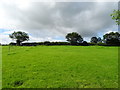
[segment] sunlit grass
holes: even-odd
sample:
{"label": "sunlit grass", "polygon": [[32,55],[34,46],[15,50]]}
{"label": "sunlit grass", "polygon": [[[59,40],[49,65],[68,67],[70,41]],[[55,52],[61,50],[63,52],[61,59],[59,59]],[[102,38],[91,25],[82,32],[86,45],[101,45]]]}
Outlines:
{"label": "sunlit grass", "polygon": [[2,51],[3,62],[2,66],[3,76],[2,80],[3,84],[3,88],[54,88],[117,88],[118,86],[118,48],[116,47],[112,47],[92,46],[46,46],[26,47],[18,47],[13,46],[9,48],[8,46],[2,46],[3,52]]}

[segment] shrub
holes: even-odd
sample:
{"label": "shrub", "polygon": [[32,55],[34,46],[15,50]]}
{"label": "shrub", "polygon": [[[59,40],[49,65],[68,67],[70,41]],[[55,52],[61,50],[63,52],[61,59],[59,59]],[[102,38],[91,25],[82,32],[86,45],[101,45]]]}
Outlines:
{"label": "shrub", "polygon": [[85,41],[83,41],[82,45],[85,46],[89,46],[89,44]]}
{"label": "shrub", "polygon": [[44,45],[50,45],[50,41],[46,41],[45,40]]}

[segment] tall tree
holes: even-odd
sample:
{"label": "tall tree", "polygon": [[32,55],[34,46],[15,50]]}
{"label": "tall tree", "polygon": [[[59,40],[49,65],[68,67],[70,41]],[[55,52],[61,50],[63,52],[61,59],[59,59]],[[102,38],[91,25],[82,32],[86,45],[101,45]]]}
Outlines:
{"label": "tall tree", "polygon": [[91,43],[97,43],[98,42],[98,38],[96,37],[92,37],[91,39]]}
{"label": "tall tree", "polygon": [[116,21],[117,25],[120,25],[120,10],[114,10],[112,14],[111,13],[112,19]]}
{"label": "tall tree", "polygon": [[76,32],[71,32],[73,33],[68,33],[66,36],[67,41],[69,41],[72,45],[76,45],[80,43],[82,43],[83,39],[81,36],[82,35],[80,35]]}
{"label": "tall tree", "polygon": [[105,43],[109,45],[120,45],[120,34],[117,32],[112,32],[105,34],[103,37]]}
{"label": "tall tree", "polygon": [[29,37],[27,33],[19,31],[17,32],[14,31],[13,33],[9,35],[10,38],[17,41],[16,42],[16,43],[19,47],[21,45],[23,41],[28,41],[29,39]]}

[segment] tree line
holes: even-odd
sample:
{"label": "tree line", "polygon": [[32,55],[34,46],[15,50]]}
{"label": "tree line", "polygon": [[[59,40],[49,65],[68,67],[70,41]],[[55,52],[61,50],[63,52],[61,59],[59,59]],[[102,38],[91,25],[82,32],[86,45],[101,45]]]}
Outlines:
{"label": "tree line", "polygon": [[19,32],[14,32],[8,36],[12,39],[17,41],[15,42],[17,43],[10,43],[10,45],[26,46],[30,46],[43,45],[78,45],[85,46],[94,45],[98,45],[107,46],[105,45],[112,46],[120,46],[120,35],[118,32],[114,32],[106,33],[104,36],[103,34],[103,39],[102,39],[99,37],[91,37],[91,39],[89,43],[86,41],[85,42],[83,38],[79,33],[75,32],[69,33],[65,36],[67,41],[68,42],[52,42],[48,41],[42,42],[26,43],[22,43],[22,42],[27,41],[29,40],[29,36],[28,34],[24,32],[18,31]]}

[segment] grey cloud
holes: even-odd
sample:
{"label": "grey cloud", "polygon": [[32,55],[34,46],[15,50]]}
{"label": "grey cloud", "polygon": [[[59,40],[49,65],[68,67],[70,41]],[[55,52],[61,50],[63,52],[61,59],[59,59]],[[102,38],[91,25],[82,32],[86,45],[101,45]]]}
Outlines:
{"label": "grey cloud", "polygon": [[113,9],[116,9],[117,7],[117,3],[111,2],[98,3],[94,2],[56,2],[56,3],[52,5],[48,3],[37,2],[33,2],[28,9],[23,9],[19,8],[16,4],[8,5],[10,4],[4,4],[4,6],[3,6],[5,10],[11,19],[15,20],[16,29],[21,29],[27,31],[33,35],[31,36],[43,38],[48,37],[52,37],[59,36],[63,37],[69,32],[78,32],[84,37],[88,37],[95,36],[100,32],[106,32],[108,27],[109,28],[116,24],[115,23],[111,18],[110,14],[112,13]]}

